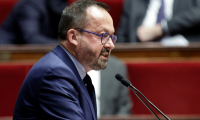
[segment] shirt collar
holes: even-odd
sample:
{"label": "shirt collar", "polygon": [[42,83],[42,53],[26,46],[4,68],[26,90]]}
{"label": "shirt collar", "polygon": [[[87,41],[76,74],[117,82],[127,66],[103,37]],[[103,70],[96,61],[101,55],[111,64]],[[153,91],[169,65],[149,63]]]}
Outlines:
{"label": "shirt collar", "polygon": [[86,75],[86,73],[85,68],[74,58],[75,57],[71,55],[68,50],[67,50],[61,45],[60,45],[62,49],[63,47],[63,49],[69,56],[73,62],[82,80],[83,80]]}

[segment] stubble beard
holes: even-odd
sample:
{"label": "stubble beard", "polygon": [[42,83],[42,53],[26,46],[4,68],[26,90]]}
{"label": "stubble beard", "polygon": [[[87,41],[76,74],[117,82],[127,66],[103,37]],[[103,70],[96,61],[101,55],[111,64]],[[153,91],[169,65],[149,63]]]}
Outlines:
{"label": "stubble beard", "polygon": [[109,54],[109,50],[107,50],[107,49],[103,47],[98,57],[99,58],[97,58],[95,53],[85,44],[83,46],[83,42],[80,47],[80,51],[78,56],[82,58],[79,59],[83,61],[83,64],[88,65],[91,69],[95,70],[99,70],[106,69],[108,61],[107,59],[104,59],[100,57],[100,54],[104,52],[108,52]]}
{"label": "stubble beard", "polygon": [[[106,52],[110,53],[108,52],[110,51],[104,48],[103,47],[100,53],[96,62],[93,62],[93,65],[92,63],[90,67],[95,70],[99,70],[106,69],[108,61],[108,59],[104,59],[100,57],[101,53]],[[91,50],[91,52],[92,52],[92,51]]]}

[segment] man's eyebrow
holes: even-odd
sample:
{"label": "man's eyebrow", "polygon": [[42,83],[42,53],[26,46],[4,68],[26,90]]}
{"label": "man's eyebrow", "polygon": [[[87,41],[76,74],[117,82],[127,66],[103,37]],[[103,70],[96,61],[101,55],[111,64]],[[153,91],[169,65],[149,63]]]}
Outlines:
{"label": "man's eyebrow", "polygon": [[106,33],[113,34],[115,33],[115,31],[111,32],[108,31],[110,30],[103,28],[99,29],[100,33],[101,31],[105,31]]}

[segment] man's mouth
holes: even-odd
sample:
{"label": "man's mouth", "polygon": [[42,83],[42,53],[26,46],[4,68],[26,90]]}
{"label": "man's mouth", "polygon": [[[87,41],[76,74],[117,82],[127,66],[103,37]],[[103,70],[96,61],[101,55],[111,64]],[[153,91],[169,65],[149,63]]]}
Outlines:
{"label": "man's mouth", "polygon": [[100,56],[103,56],[104,59],[108,59],[109,55],[109,52],[110,50],[103,48],[101,51]]}
{"label": "man's mouth", "polygon": [[101,53],[100,55],[106,58],[108,58],[109,54],[108,52],[103,52],[105,53]]}

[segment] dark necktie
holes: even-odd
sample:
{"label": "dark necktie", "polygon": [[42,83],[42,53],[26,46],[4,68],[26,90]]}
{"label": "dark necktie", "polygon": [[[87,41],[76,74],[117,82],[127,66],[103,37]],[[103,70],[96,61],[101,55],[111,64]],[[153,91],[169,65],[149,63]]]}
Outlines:
{"label": "dark necktie", "polygon": [[96,100],[95,90],[90,77],[87,73],[85,77],[83,80],[86,85],[86,87],[87,89],[93,104],[94,108],[94,110],[97,118],[97,113]]}
{"label": "dark necktie", "polygon": [[164,0],[159,0],[161,1],[161,5],[157,16],[157,22],[155,23],[159,23],[163,20],[161,19],[165,19],[164,8],[165,7],[164,4]]}

